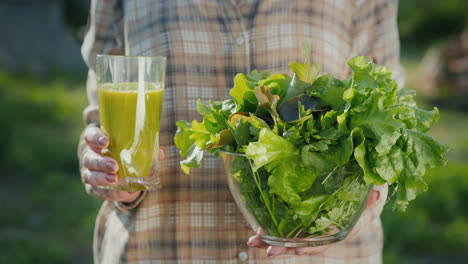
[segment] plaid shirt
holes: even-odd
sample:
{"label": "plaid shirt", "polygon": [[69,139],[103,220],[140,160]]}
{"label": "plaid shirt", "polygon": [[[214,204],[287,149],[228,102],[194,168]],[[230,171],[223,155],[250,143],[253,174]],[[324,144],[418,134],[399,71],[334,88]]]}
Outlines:
{"label": "plaid shirt", "polygon": [[199,118],[196,109],[196,101],[223,100],[227,98],[236,73],[257,69],[291,74],[287,64],[292,61],[304,61],[299,46],[304,39],[312,44],[311,58],[314,63],[322,66],[323,72],[330,72],[342,78],[350,73],[345,61],[356,55],[372,56],[375,61],[392,69],[400,83],[403,77],[399,62],[399,42],[396,22],[397,0],[314,0],[306,1],[266,0],[189,0],[167,1],[145,0],[94,0],[91,7],[89,27],[82,49],[83,56],[90,68],[87,86],[90,105],[84,112],[86,122],[98,121],[98,114],[94,67],[95,54],[113,54],[167,56],[168,61],[160,139],[161,144],[168,148],[167,158],[162,162],[159,170],[163,188],[156,191],[144,192],[136,202],[126,205],[105,201],[97,218],[94,242],[94,263],[335,263],[381,263],[383,238],[380,216],[387,190],[382,188],[382,198],[377,205],[367,210],[360,219],[361,231],[354,237],[338,243],[320,256],[282,256],[272,260],[268,259],[264,250],[249,248],[245,242],[253,233],[245,223],[230,195],[221,162],[215,156],[207,156],[201,169],[193,169],[191,175],[184,175],[179,168],[179,155],[173,141],[177,121]]}

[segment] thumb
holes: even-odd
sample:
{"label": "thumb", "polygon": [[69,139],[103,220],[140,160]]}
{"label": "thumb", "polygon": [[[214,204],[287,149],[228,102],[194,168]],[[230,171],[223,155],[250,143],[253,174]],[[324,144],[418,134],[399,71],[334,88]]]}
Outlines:
{"label": "thumb", "polygon": [[371,190],[370,194],[369,195],[368,200],[366,205],[366,209],[367,209],[375,205],[379,199],[380,197],[380,192],[375,190]]}

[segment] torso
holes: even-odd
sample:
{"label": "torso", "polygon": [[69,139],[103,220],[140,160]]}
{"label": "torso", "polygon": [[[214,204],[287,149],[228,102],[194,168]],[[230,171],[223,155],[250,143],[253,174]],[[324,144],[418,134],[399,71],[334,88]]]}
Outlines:
{"label": "torso", "polygon": [[[221,164],[217,157],[207,155],[202,168],[192,170],[191,175],[185,175],[179,168],[179,155],[173,141],[177,120],[201,119],[196,110],[196,101],[223,100],[227,98],[236,72],[245,73],[255,69],[291,74],[287,63],[294,61],[303,62],[304,58],[301,52],[301,44],[305,40],[311,44],[311,58],[314,63],[322,66],[323,72],[330,72],[342,78],[348,73],[346,61],[353,56],[352,19],[349,10],[353,8],[351,1],[199,1],[192,0],[162,1],[130,0],[123,3],[124,19],[125,55],[141,55],[166,56],[168,60],[163,111],[161,122],[160,144],[166,146],[169,151],[168,157],[161,163],[160,172],[163,188],[159,190],[150,192],[138,209],[127,215],[112,210],[112,204],[106,202],[106,215],[100,222],[118,222],[128,229],[128,239],[120,256],[122,262],[137,263],[147,259],[149,263],[170,263],[176,259],[181,263],[236,263],[240,252],[248,253],[250,263],[262,263],[261,259],[266,259],[264,250],[250,249],[246,246],[246,241],[253,233],[246,225],[230,195]],[[282,257],[276,263],[319,263],[320,258],[300,257]],[[120,251],[112,246],[112,242],[99,243],[102,256],[106,255],[104,251]],[[112,237],[113,227],[105,226],[105,241],[110,241],[118,238]],[[147,8],[137,8],[143,4]]]}

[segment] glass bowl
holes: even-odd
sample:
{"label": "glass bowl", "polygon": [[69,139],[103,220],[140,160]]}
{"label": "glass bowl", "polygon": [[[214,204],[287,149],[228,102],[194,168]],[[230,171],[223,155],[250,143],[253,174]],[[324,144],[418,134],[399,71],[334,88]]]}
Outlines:
{"label": "glass bowl", "polygon": [[[311,215],[306,215],[311,212],[283,200],[276,194],[272,192],[268,182],[271,175],[266,168],[262,167],[255,171],[251,166],[252,162],[243,154],[221,151],[230,191],[238,207],[248,223],[257,234],[262,229],[261,239],[268,244],[285,247],[311,247],[331,244],[343,240],[351,231],[364,210],[372,186],[364,183],[362,170],[355,161],[351,161],[347,164],[337,168],[331,174],[318,176],[310,189],[301,193],[302,197],[315,204],[316,210],[312,210]],[[288,191],[289,186],[285,186],[283,190]]]}

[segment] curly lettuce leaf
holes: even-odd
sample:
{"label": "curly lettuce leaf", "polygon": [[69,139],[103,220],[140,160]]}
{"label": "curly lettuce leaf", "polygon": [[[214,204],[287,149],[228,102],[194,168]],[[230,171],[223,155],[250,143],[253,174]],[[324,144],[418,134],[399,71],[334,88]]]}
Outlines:
{"label": "curly lettuce leaf", "polygon": [[426,111],[418,108],[414,99],[415,93],[411,91],[398,91],[396,82],[392,78],[392,73],[385,67],[373,64],[370,60],[363,57],[355,57],[348,62],[353,71],[352,85],[344,94],[344,98],[347,102],[348,124],[350,129],[360,129],[360,131],[353,130],[355,139],[358,143],[354,153],[355,158],[364,171],[364,178],[367,183],[378,184],[388,183],[397,185],[396,207],[403,210],[408,203],[421,193],[427,190],[427,185],[424,181],[423,177],[427,169],[436,166],[443,166],[446,161],[443,156],[447,152],[447,148],[436,141],[430,136],[425,133],[429,130],[431,125],[438,121],[439,115],[437,108],[431,111]]}
{"label": "curly lettuce leaf", "polygon": [[268,86],[271,90],[272,94],[278,95],[278,96],[283,99],[286,94],[292,79],[288,76],[284,74],[273,74],[266,79],[258,81],[258,86]]}
{"label": "curly lettuce leaf", "polygon": [[275,122],[279,122],[279,115],[277,111],[277,107],[280,97],[277,95],[273,94],[268,86],[259,86],[255,87],[254,92],[258,102],[258,105],[268,111]]}
{"label": "curly lettuce leaf", "polygon": [[241,148],[247,144],[249,139],[250,134],[249,123],[249,122],[245,120],[247,119],[241,118],[234,124],[228,121],[229,128],[237,144],[237,148]]}
{"label": "curly lettuce leaf", "polygon": [[260,130],[258,142],[251,142],[247,145],[246,152],[246,156],[253,161],[253,166],[254,170],[258,170],[261,167],[271,162],[293,156],[299,155],[299,149],[295,147],[292,143],[280,136],[276,134],[271,130],[267,128]]}
{"label": "curly lettuce leaf", "polygon": [[351,156],[353,152],[353,142],[351,137],[338,141],[336,145],[329,145],[330,140],[324,140],[308,145],[303,146],[301,152],[302,161],[304,164],[318,175],[326,173],[327,174],[332,172],[336,168],[345,164],[349,161]]}
{"label": "curly lettuce leaf", "polygon": [[330,106],[334,110],[339,111],[344,109],[346,101],[342,98],[344,93],[347,88],[346,83],[342,81],[337,79],[331,74],[327,74],[321,76],[314,81],[311,87],[308,88],[304,91],[310,96],[314,96],[319,98],[322,100],[322,104],[326,106]]}
{"label": "curly lettuce leaf", "polygon": [[303,94],[306,89],[313,83],[320,73],[321,67],[313,64],[310,59],[311,49],[310,45],[305,41],[302,43],[301,50],[303,55],[305,59],[305,63],[292,62],[288,65],[291,70],[294,74],[287,91],[284,97],[281,102],[288,100],[293,97]]}
{"label": "curly lettuce leaf", "polygon": [[389,95],[384,93],[373,90],[365,95],[366,99],[355,107],[354,102],[348,98],[346,99],[351,103],[351,107],[349,111],[348,124],[350,130],[360,126],[367,138],[374,139],[379,141],[388,134],[392,134],[398,129],[402,127],[402,122],[396,119],[397,113],[396,109],[385,107],[383,103]]}
{"label": "curly lettuce leaf", "polygon": [[364,179],[366,183],[370,184],[381,185],[385,183],[385,180],[380,177],[380,175],[373,170],[372,162],[369,158],[369,151],[366,146],[366,138],[361,128],[356,128],[351,132],[355,146],[354,153],[354,157],[357,162],[362,169],[364,173]]}
{"label": "curly lettuce leaf", "polygon": [[191,130],[192,124],[185,121],[178,121],[176,125],[178,126],[174,140],[176,145],[179,149],[179,152],[183,159],[180,163],[182,169],[184,173],[189,174],[191,168],[196,168],[200,167],[202,158],[203,158],[203,153],[202,149],[195,144],[196,138],[191,137],[193,133]]}
{"label": "curly lettuce leaf", "polygon": [[412,90],[402,90],[398,95],[398,103],[400,103],[396,106],[399,113],[398,118],[402,120],[408,129],[415,129],[422,132],[429,132],[431,125],[437,122],[439,118],[439,110],[435,107],[432,111],[428,111],[418,108],[414,99],[416,92]]}
{"label": "curly lettuce leaf", "polygon": [[270,188],[270,193],[278,195],[283,201],[292,204],[296,204],[301,201],[300,193],[310,189],[312,185],[315,181],[318,175],[306,167],[299,156],[295,156],[280,160],[271,170],[271,175],[268,179],[267,183]]}
{"label": "curly lettuce leaf", "polygon": [[391,71],[382,65],[374,64],[370,58],[361,56],[357,56],[349,60],[348,63],[353,73],[352,76],[352,88],[353,88],[359,91],[366,91],[378,89],[382,90],[392,98],[398,93],[398,89],[396,81],[393,79],[393,75]]}
{"label": "curly lettuce leaf", "polygon": [[242,110],[244,111],[255,112],[257,101],[253,90],[257,86],[259,81],[268,78],[271,74],[266,71],[259,71],[261,72],[255,70],[250,73],[246,75],[241,73],[236,75],[234,79],[234,87],[230,90],[230,94],[232,98],[236,101],[238,111]]}

